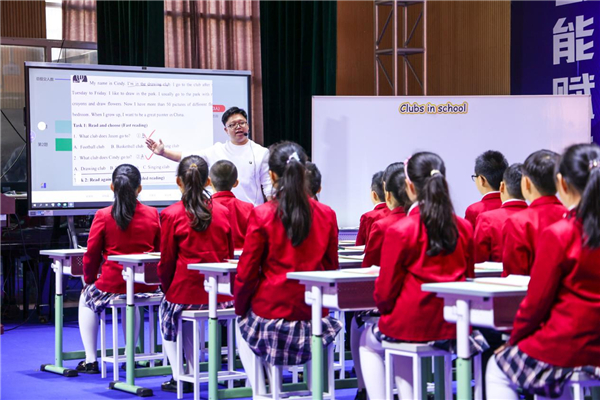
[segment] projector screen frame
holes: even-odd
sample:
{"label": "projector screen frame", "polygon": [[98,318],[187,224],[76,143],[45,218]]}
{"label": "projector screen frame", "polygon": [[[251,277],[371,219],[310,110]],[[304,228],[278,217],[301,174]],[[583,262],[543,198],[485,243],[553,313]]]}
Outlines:
{"label": "projector screen frame", "polygon": [[[247,111],[249,127],[252,123],[251,108],[251,81],[252,75],[250,70],[219,70],[152,67],[128,66],[56,63],[42,62],[31,62],[25,61],[24,66],[25,92],[25,107],[24,112],[26,132],[27,176],[27,195],[28,213],[29,217],[94,215],[99,208],[107,207],[106,203],[100,206],[94,207],[66,208],[58,208],[33,207],[31,157],[32,156],[30,90],[29,82],[31,69],[54,69],[84,71],[101,71],[135,73],[153,73],[187,75],[222,76],[241,76],[247,78],[247,101],[248,107]],[[155,206],[154,202],[147,202],[148,205],[153,206],[160,210],[168,206],[167,202]],[[248,137],[252,140],[252,130]]]}

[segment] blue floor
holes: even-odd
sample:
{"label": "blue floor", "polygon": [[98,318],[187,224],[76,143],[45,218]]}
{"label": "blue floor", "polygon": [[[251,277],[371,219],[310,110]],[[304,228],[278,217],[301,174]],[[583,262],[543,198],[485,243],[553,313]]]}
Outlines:
{"label": "blue floor", "polygon": [[[136,398],[136,396],[123,392],[108,389],[108,385],[112,378],[112,367],[108,367],[107,378],[103,379],[98,375],[81,374],[77,377],[67,378],[52,373],[39,371],[41,364],[54,364],[54,326],[50,324],[36,324],[30,323],[0,336],[0,375],[1,379],[0,398],[5,399],[125,399]],[[71,319],[65,322],[64,335],[64,351],[83,350],[76,320]],[[165,376],[136,378],[136,384],[153,390],[155,399],[177,399],[175,394],[160,391],[160,384],[171,377]],[[353,400],[357,389],[336,390],[336,398],[343,400]],[[65,367],[74,368],[80,360],[65,361]],[[201,399],[208,399],[207,385],[202,385]],[[4,320],[6,330],[16,325]],[[183,394],[186,399],[193,399],[193,393]],[[125,371],[120,371],[120,379],[125,381]],[[107,325],[108,340],[110,340],[111,326]],[[118,334],[122,335],[120,326]]]}

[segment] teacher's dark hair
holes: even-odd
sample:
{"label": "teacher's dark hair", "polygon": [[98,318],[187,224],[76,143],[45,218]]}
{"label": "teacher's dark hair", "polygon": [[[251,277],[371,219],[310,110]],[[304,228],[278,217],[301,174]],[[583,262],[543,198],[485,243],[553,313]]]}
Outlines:
{"label": "teacher's dark hair", "polygon": [[446,170],[443,160],[436,154],[428,152],[420,152],[413,155],[407,163],[407,169],[408,179],[414,184],[420,209],[420,218],[425,226],[428,237],[428,248],[426,254],[430,256],[435,256],[443,252],[447,254],[451,253],[455,250],[458,239],[458,230],[453,208],[445,175]]}
{"label": "teacher's dark hair", "polygon": [[243,116],[246,120],[248,119],[246,111],[237,107],[234,106],[225,111],[222,116],[222,122],[224,126],[225,126],[230,117],[233,115],[239,114]]}
{"label": "teacher's dark hair", "polygon": [[559,171],[569,186],[581,195],[581,199],[576,209],[578,219],[581,220],[583,227],[583,240],[585,245],[591,248],[596,248],[600,247],[600,147],[595,144],[578,144],[569,147],[562,156],[557,170]]}
{"label": "teacher's dark hair", "polygon": [[133,218],[137,204],[137,191],[141,184],[141,176],[140,172],[135,166],[128,164],[121,164],[113,171],[112,178],[112,182],[114,190],[114,201],[111,214],[117,225],[121,230],[125,231]]}
{"label": "teacher's dark hair", "polygon": [[208,176],[208,167],[206,161],[202,158],[195,155],[191,155],[181,160],[178,169],[177,175],[180,179],[184,188],[182,199],[186,212],[191,219],[190,226],[195,230],[200,232],[205,230],[209,227],[212,220],[212,202],[208,193],[205,189]]}
{"label": "teacher's dark hair", "polygon": [[277,213],[286,231],[287,236],[295,247],[301,244],[309,234],[312,222],[312,214],[308,194],[306,190],[306,167],[307,157],[303,147],[293,142],[286,141],[270,146],[269,169],[278,176],[275,186],[274,200],[277,204]]}

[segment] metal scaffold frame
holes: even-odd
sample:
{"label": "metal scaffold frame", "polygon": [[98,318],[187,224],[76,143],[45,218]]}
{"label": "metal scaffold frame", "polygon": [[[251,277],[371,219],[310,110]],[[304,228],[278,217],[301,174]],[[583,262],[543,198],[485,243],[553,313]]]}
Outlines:
{"label": "metal scaffold frame", "polygon": [[[375,94],[380,96],[380,70],[382,71],[395,96],[399,95],[398,58],[402,57],[403,61],[404,95],[408,95],[408,71],[410,71],[423,91],[423,95],[427,95],[427,59],[426,55],[427,41],[427,7],[426,0],[415,1],[399,0],[374,0],[374,9],[375,50],[374,54],[375,68]],[[423,4],[423,8],[409,33],[408,14],[408,8],[416,4]],[[409,57],[417,54],[423,54],[423,63],[422,80],[418,75]],[[380,48],[381,42],[389,26],[391,20],[393,33],[392,48]],[[423,47],[409,47],[419,24],[422,24]],[[391,7],[390,12],[380,32],[379,30],[379,7]],[[402,8],[403,23],[402,46],[398,43],[399,16],[398,7]],[[381,56],[392,56],[392,78],[381,60]]]}

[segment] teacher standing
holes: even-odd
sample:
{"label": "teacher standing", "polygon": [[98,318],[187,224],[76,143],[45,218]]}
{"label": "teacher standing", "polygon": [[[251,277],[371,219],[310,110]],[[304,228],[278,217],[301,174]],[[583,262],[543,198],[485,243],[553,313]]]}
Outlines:
{"label": "teacher standing", "polygon": [[229,139],[224,143],[216,143],[212,146],[202,150],[191,152],[182,152],[166,149],[161,139],[157,143],[150,138],[146,139],[146,146],[156,154],[177,162],[188,155],[195,154],[205,159],[209,168],[219,160],[228,160],[235,164],[238,171],[239,185],[232,190],[238,199],[257,205],[264,203],[265,199],[271,197],[272,185],[268,172],[268,163],[269,153],[268,149],[256,143],[248,138],[249,128],[246,111],[237,107],[231,107],[222,115],[222,122]]}

